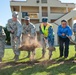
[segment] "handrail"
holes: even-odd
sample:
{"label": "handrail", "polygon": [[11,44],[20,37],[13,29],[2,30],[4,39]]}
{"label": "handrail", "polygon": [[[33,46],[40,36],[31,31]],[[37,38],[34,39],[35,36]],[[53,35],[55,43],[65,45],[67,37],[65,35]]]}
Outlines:
{"label": "handrail", "polygon": [[68,14],[75,9],[75,8],[69,12],[66,13],[57,19],[55,22],[64,16]]}
{"label": "handrail", "polygon": [[54,25],[55,23],[58,27],[59,25],[58,24],[54,22]]}
{"label": "handrail", "polygon": [[68,15],[68,12],[58,18],[57,20],[66,15],[67,13]]}

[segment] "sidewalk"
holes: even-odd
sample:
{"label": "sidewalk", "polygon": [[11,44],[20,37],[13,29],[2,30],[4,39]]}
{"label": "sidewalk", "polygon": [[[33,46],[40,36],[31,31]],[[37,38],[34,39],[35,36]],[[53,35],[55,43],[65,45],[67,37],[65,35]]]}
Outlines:
{"label": "sidewalk", "polygon": [[6,44],[5,49],[8,49],[12,48],[11,45],[7,45]]}

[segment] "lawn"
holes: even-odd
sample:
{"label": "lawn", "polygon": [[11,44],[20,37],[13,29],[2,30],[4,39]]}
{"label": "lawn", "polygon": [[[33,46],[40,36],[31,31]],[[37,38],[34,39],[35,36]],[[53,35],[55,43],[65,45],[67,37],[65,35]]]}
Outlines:
{"label": "lawn", "polygon": [[69,51],[69,57],[67,59],[61,58],[62,59],[58,58],[59,56],[59,51],[58,47],[56,47],[56,51],[53,52],[52,60],[53,59],[52,61],[48,61],[48,51],[47,49],[46,55],[44,59],[39,59],[41,56],[41,49],[40,48],[36,50],[36,55],[35,57],[36,59],[38,61],[33,64],[29,62],[29,58],[26,58],[27,54],[27,52],[26,51],[22,51],[20,55],[20,60],[18,62],[14,62],[12,59],[14,56],[12,49],[6,49],[5,51],[5,55],[3,59],[3,63],[1,64],[0,65],[0,75],[76,75],[76,63],[71,62],[76,59],[76,57],[74,57],[75,55],[74,46],[70,46],[70,51],[69,49],[70,53]]}

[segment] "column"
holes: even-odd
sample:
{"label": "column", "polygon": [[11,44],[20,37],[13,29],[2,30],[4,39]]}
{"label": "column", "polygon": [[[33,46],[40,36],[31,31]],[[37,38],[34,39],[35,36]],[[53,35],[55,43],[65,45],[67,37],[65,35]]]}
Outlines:
{"label": "column", "polygon": [[68,4],[66,4],[66,12],[68,12]]}
{"label": "column", "polygon": [[19,6],[19,19],[21,22],[22,15],[21,10],[21,6]]}
{"label": "column", "polygon": [[40,21],[38,22],[42,22],[42,8],[43,7],[39,6],[39,19]]}
{"label": "column", "polygon": [[50,6],[48,6],[48,21],[49,23],[51,19],[50,16],[50,12],[51,14],[50,10]]}

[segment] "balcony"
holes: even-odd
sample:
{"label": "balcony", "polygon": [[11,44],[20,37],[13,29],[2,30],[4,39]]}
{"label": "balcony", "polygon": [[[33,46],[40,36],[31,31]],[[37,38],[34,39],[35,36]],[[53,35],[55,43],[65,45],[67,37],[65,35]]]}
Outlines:
{"label": "balcony", "polygon": [[38,13],[29,13],[30,18],[33,19],[38,19]]}
{"label": "balcony", "polygon": [[51,13],[64,13],[62,14],[66,13],[66,7],[50,7]]}
{"label": "balcony", "polygon": [[48,15],[48,13],[46,12],[42,12],[42,17],[47,17]]}
{"label": "balcony", "polygon": [[34,13],[39,13],[39,7],[35,6],[21,6],[21,11],[23,12]]}

